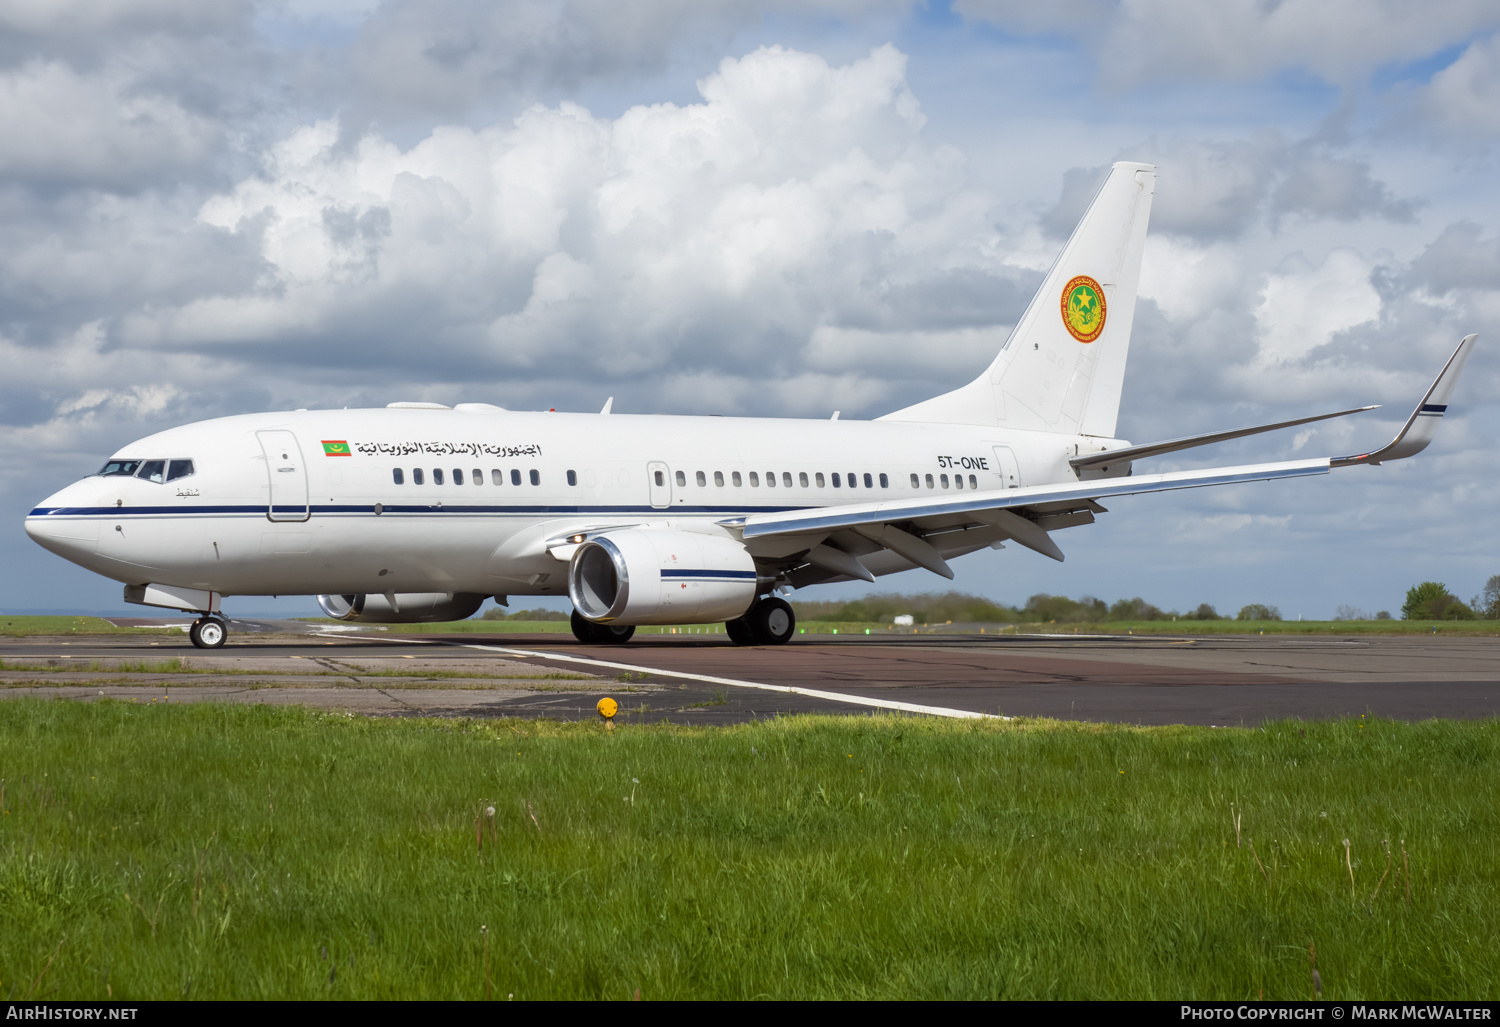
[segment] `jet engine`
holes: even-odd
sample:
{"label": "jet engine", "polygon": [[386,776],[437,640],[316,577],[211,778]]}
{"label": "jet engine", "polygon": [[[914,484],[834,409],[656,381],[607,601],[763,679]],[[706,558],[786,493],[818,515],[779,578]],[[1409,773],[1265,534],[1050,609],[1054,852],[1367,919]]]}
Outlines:
{"label": "jet engine", "polygon": [[741,617],[758,596],[757,576],[752,557],[743,544],[727,537],[657,528],[629,528],[598,535],[580,544],[570,561],[568,577],[569,595],[578,611],[592,622],[620,625],[726,621]]}
{"label": "jet engine", "polygon": [[476,612],[487,597],[481,594],[467,593],[403,593],[390,598],[382,594],[318,595],[316,601],[327,616],[339,620],[372,623],[402,623],[435,622],[467,619]]}

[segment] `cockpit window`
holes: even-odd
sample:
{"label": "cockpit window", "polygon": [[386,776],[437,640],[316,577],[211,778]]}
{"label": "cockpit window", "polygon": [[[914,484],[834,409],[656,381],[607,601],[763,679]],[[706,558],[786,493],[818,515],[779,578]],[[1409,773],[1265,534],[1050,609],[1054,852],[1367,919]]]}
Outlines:
{"label": "cockpit window", "polygon": [[195,474],[193,460],[174,459],[169,464],[166,479],[169,482]]}
{"label": "cockpit window", "polygon": [[113,459],[108,461],[98,473],[99,476],[134,476],[142,461],[134,459]]}
{"label": "cockpit window", "polygon": [[143,462],[136,476],[155,483],[163,483],[164,479],[166,460],[149,460]]}

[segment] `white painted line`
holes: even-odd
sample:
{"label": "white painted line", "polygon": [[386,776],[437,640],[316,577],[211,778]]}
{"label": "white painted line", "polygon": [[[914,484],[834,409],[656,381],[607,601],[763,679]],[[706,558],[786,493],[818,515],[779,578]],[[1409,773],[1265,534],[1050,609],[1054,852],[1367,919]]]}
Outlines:
{"label": "white painted line", "polygon": [[970,719],[995,719],[1008,720],[1012,718],[983,713],[790,686],[782,686],[660,669],[610,661],[605,661],[535,650],[523,650],[469,643],[451,643],[464,647],[516,656],[526,656],[708,683],[809,696],[836,702],[953,718]]}

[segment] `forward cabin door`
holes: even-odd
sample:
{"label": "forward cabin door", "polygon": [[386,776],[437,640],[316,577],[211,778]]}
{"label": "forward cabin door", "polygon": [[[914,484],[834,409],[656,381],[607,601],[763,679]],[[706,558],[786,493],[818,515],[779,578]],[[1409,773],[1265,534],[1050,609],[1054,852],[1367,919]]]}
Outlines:
{"label": "forward cabin door", "polygon": [[648,475],[651,506],[656,509],[665,509],[670,507],[672,498],[670,469],[666,463],[657,461],[648,463]]}
{"label": "forward cabin door", "polygon": [[265,430],[256,433],[266,461],[269,483],[268,518],[272,521],[285,522],[306,521],[310,518],[308,479],[306,469],[296,437],[293,432],[285,430]]}

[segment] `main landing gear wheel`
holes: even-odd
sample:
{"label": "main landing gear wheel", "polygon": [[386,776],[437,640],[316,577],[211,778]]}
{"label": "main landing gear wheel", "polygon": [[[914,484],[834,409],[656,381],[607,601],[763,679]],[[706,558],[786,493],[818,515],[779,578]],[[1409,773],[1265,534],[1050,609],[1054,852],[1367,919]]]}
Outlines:
{"label": "main landing gear wheel", "polygon": [[[736,622],[727,623],[726,628],[732,641],[738,644],[782,645],[789,641],[795,633],[795,615],[789,604],[777,597],[767,597],[756,602],[746,614]],[[738,629],[731,629],[738,622],[750,636],[748,641],[741,641],[737,635]]]}
{"label": "main landing gear wheel", "polygon": [[214,649],[223,647],[227,640],[227,627],[224,621],[215,617],[203,617],[195,621],[191,626],[189,633],[192,642],[197,648]]}
{"label": "main landing gear wheel", "polygon": [[635,626],[613,625],[599,624],[588,620],[575,609],[572,613],[570,622],[573,633],[580,642],[595,644],[623,644],[631,639],[635,631]]}
{"label": "main landing gear wheel", "polygon": [[754,632],[744,616],[725,623],[726,633],[732,643],[742,646],[755,644]]}

